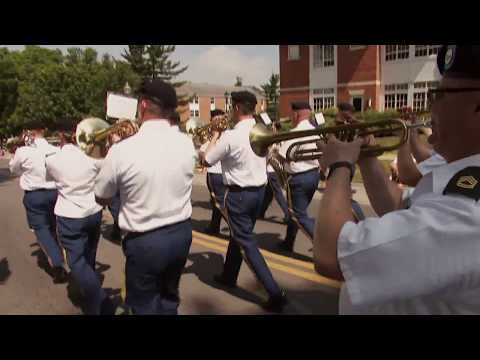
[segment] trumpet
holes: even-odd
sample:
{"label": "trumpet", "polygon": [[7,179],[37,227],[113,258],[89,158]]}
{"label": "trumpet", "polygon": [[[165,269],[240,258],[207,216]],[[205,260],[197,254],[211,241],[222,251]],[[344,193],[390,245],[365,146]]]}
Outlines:
{"label": "trumpet", "polygon": [[139,130],[139,126],[137,122],[129,120],[120,121],[113,125],[111,125],[105,121],[97,118],[88,118],[79,123],[77,127],[75,136],[77,144],[82,151],[87,155],[96,159],[100,159],[105,157],[109,148],[116,142],[113,137],[117,137],[121,141],[136,134]]}
{"label": "trumpet", "polygon": [[[255,154],[261,157],[267,156],[269,147],[275,143],[308,137],[308,140],[294,142],[287,150],[286,157],[286,162],[294,162],[314,160],[320,159],[322,155],[317,146],[318,141],[326,141],[329,135],[334,135],[342,141],[352,141],[357,138],[372,135],[377,137],[394,133],[399,133],[397,142],[391,145],[378,145],[363,146],[360,153],[364,156],[379,156],[385,152],[395,150],[407,142],[409,129],[423,127],[431,126],[431,123],[424,123],[411,125],[407,125],[404,121],[397,119],[391,119],[365,123],[359,123],[292,132],[275,134],[262,124],[257,124],[252,130],[250,134],[250,141],[251,147]],[[313,145],[316,147],[305,149],[306,145]]]}

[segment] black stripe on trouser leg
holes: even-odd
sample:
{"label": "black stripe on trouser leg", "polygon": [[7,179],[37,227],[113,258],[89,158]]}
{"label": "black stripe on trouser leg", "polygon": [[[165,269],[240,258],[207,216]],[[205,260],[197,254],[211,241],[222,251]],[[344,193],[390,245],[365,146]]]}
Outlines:
{"label": "black stripe on trouser leg", "polygon": [[254,236],[253,231],[256,221],[256,217],[259,205],[262,200],[263,189],[259,191],[251,191],[229,192],[226,197],[226,204],[231,232],[231,237],[224,267],[224,275],[227,280],[237,280],[241,265],[242,259],[242,252],[247,264],[270,296],[275,296],[281,293],[279,286],[275,281],[270,270],[267,265],[265,260],[260,252]]}

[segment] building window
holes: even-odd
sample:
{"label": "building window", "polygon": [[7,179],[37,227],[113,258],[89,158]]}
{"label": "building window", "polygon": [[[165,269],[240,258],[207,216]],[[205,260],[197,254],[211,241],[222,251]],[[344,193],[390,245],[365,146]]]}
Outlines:
{"label": "building window", "polygon": [[333,108],[335,105],[335,89],[333,88],[328,88],[326,89],[315,89],[313,92],[314,96],[313,97],[313,108],[314,112],[318,112],[325,109]]}
{"label": "building window", "polygon": [[386,110],[401,109],[407,107],[408,103],[408,84],[391,84],[385,85],[384,108]]}
{"label": "building window", "polygon": [[426,56],[435,55],[437,54],[440,47],[440,45],[415,45],[415,57],[421,57]]}
{"label": "building window", "polygon": [[194,117],[194,110],[191,110],[190,112],[190,116],[193,117]]}
{"label": "building window", "polygon": [[215,98],[213,97],[210,99],[211,105],[215,105]]}
{"label": "building window", "polygon": [[436,81],[432,81],[430,82],[418,82],[414,83],[413,106],[413,111],[418,112],[426,111],[429,107],[427,94],[429,89],[437,88],[440,82]]}
{"label": "building window", "polygon": [[199,105],[199,100],[198,96],[195,96],[193,102],[193,103],[197,105],[198,103]]}
{"label": "building window", "polygon": [[193,116],[198,117],[200,116],[199,110],[195,110],[195,115]]}
{"label": "building window", "polygon": [[299,45],[288,45],[288,60],[300,60]]}
{"label": "building window", "polygon": [[323,67],[327,67],[334,66],[334,45],[313,45],[313,68]]}
{"label": "building window", "polygon": [[387,61],[391,61],[403,59],[408,59],[409,57],[409,45],[386,45],[385,48],[385,60]]}
{"label": "building window", "polygon": [[350,52],[351,51],[360,50],[362,49],[366,49],[367,47],[367,45],[349,45]]}

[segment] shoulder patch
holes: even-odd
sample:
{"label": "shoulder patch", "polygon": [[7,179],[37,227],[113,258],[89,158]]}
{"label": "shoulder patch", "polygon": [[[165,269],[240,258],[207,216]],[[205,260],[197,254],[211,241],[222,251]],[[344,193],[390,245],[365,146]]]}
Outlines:
{"label": "shoulder patch", "polygon": [[480,198],[480,167],[467,167],[456,174],[450,181],[444,190],[443,195],[452,194],[457,194],[462,195],[475,200],[477,202]]}

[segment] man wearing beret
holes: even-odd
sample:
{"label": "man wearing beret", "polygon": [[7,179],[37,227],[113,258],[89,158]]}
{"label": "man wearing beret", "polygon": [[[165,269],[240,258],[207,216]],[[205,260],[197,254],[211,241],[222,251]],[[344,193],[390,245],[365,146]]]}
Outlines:
{"label": "man wearing beret", "polygon": [[[435,168],[421,179],[411,197],[407,200],[404,193],[388,179],[378,159],[360,156],[360,146],[373,142],[373,138],[359,139],[347,144],[332,137],[323,148],[324,154],[322,160],[332,175],[319,209],[314,240],[314,253],[315,267],[318,273],[344,282],[340,296],[340,314],[480,314],[480,243],[477,238],[480,225],[480,145],[478,140],[480,133],[480,46],[446,45],[439,50],[437,62],[442,78],[438,88],[430,90],[429,94],[432,116],[432,134],[429,139],[435,151],[445,159],[447,164]],[[352,168],[355,163],[359,164],[369,200],[380,218],[369,218],[356,224],[352,220],[349,197]]]}
{"label": "man wearing beret", "polygon": [[44,137],[44,127],[39,121],[31,121],[29,127],[32,131],[33,136],[32,143],[28,146],[23,146],[17,150],[14,157],[10,162],[10,171],[16,175],[20,175],[20,186],[25,192],[23,201],[26,211],[28,224],[35,234],[40,247],[47,257],[50,265],[54,283],[64,283],[68,281],[68,278],[64,262],[64,256],[56,238],[56,221],[54,211],[55,204],[57,200],[58,193],[54,181],[47,181],[45,163],[47,157],[59,151],[59,149],[48,144]]}
{"label": "man wearing beret", "polygon": [[258,248],[253,232],[259,209],[262,204],[267,181],[266,166],[266,159],[256,155],[251,148],[249,138],[250,133],[256,123],[253,116],[257,102],[256,98],[252,93],[245,91],[232,93],[233,119],[236,123],[235,127],[231,130],[226,130],[219,140],[219,133],[215,132],[202,160],[205,166],[209,167],[221,162],[224,183],[227,187],[225,198],[225,203],[231,234],[231,238],[226,257],[223,273],[215,278],[219,283],[229,287],[235,287],[242,262],[242,250],[248,264],[269,294],[269,300],[262,306],[270,311],[281,312],[286,304],[286,298],[284,293],[276,283],[263,257]]}
{"label": "man wearing beret", "polygon": [[[224,198],[226,189],[223,180],[221,162],[219,162],[213,166],[208,167],[206,181],[207,179],[207,186],[211,196],[212,215],[211,218],[210,223],[204,232],[211,235],[218,235],[220,232],[220,228],[222,217],[221,209],[224,207]],[[216,109],[216,110],[211,111],[211,123],[217,122],[226,114],[221,110]],[[210,142],[208,141],[200,147],[200,152],[204,154]]]}
{"label": "man wearing beret", "polygon": [[[307,160],[309,161],[289,162],[285,163],[285,169],[290,174],[289,183],[291,193],[293,216],[289,220],[285,240],[279,244],[279,249],[290,252],[293,251],[294,245],[299,227],[311,238],[313,238],[314,224],[314,219],[308,216],[307,210],[318,187],[320,179],[320,172],[318,160]],[[293,127],[292,131],[312,130],[316,128],[310,123],[311,110],[310,105],[306,102],[295,102],[291,104],[293,114],[292,119]],[[287,155],[287,152],[291,145],[298,141],[298,138],[281,143],[280,154],[285,159]],[[303,145],[300,149],[305,150],[312,147],[308,145]],[[305,138],[304,140],[310,140],[313,138]]]}
{"label": "man wearing beret", "polygon": [[126,260],[126,303],[134,314],[177,314],[180,301],[179,286],[181,275],[187,259],[192,240],[191,216],[192,212],[191,196],[196,158],[196,153],[191,139],[171,125],[171,120],[177,107],[177,97],[173,87],[159,79],[145,81],[140,91],[139,107],[138,111],[141,127],[137,134],[113,146],[105,159],[95,185],[95,194],[98,202],[102,205],[107,205],[112,197],[119,191],[121,201],[119,217],[119,227],[127,233],[122,244]]}

